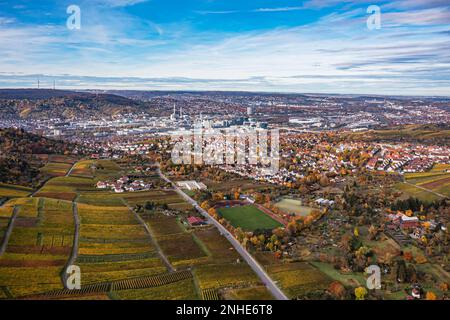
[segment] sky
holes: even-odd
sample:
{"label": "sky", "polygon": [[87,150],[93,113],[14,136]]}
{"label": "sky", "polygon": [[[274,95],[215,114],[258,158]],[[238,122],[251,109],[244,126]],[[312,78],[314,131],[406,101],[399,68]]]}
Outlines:
{"label": "sky", "polygon": [[[39,79],[41,87],[64,89],[212,90],[226,90],[313,93],[450,96],[450,0],[405,0],[387,1],[365,0],[354,1],[342,0],[72,0],[20,0],[8,1],[0,0],[0,88],[36,88]],[[67,28],[67,21],[72,15],[66,11],[71,4],[80,7],[80,30]],[[380,28],[373,28],[374,11],[367,11],[377,5],[380,11]]]}

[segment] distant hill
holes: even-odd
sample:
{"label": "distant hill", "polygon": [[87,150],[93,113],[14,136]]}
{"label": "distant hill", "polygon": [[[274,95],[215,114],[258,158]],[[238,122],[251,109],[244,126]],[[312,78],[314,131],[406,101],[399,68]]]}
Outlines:
{"label": "distant hill", "polygon": [[422,125],[409,125],[381,130],[373,130],[365,132],[351,133],[352,139],[360,139],[368,141],[395,141],[400,142],[402,141],[415,142],[419,141],[423,143],[448,143],[450,140],[450,124],[444,124],[438,125],[434,124],[426,124]]}
{"label": "distant hill", "polygon": [[112,94],[97,94],[86,92],[80,92],[59,90],[37,89],[0,89],[0,111],[5,118],[40,119],[45,119],[53,117],[58,117],[64,119],[89,118],[89,117],[110,116],[119,113],[137,112],[142,109],[142,105],[138,102],[132,100],[125,97]]}
{"label": "distant hill", "polygon": [[0,99],[31,99],[29,100],[46,99],[60,97],[90,96],[93,94],[88,93],[84,93],[71,91],[61,90],[37,89],[0,89]]}

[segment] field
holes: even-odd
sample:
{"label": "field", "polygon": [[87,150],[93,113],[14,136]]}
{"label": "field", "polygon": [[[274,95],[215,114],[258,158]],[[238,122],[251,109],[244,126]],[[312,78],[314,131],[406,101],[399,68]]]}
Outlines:
{"label": "field", "polygon": [[32,189],[30,188],[14,185],[0,183],[0,198],[3,197],[9,198],[20,197],[25,197],[29,195],[32,191]]}
{"label": "field", "polygon": [[95,191],[93,179],[76,177],[69,176],[71,177],[57,177],[50,180],[43,186],[36,195],[38,197],[43,197],[59,199],[70,201],[74,200],[79,192],[88,191]]}
{"label": "field", "polygon": [[85,160],[76,163],[70,175],[72,177],[82,177],[93,178],[94,174],[94,171],[95,161],[91,160]]}
{"label": "field", "polygon": [[72,204],[64,201],[45,199],[28,199],[17,199],[15,203],[21,203],[19,212],[5,253],[0,260],[0,286],[6,286],[13,296],[17,297],[62,288],[60,274],[70,254],[73,238],[74,224],[72,214]]}
{"label": "field", "polygon": [[55,155],[50,155],[48,159],[50,161],[48,162],[59,163],[64,163],[73,165],[73,164],[77,162],[77,160],[75,157],[66,155],[61,155],[53,154]]}
{"label": "field", "polygon": [[65,176],[72,166],[72,164],[68,163],[49,162],[43,167],[39,170],[49,176],[55,176],[53,177],[60,176]]}
{"label": "field", "polygon": [[80,196],[77,201],[81,203],[106,206],[118,206],[123,205],[123,199],[131,206],[134,206],[138,204],[143,205],[149,201],[158,204],[167,204],[171,208],[184,211],[192,208],[189,204],[185,203],[180,196],[171,190],[153,190],[137,192],[114,193],[110,191],[90,190],[79,192]]}
{"label": "field", "polygon": [[267,267],[267,269],[269,274],[280,286],[285,294],[292,299],[299,298],[312,291],[323,290],[327,288],[332,281],[333,280],[316,268],[307,263],[288,263],[284,264],[274,265]]}
{"label": "field", "polygon": [[399,137],[406,139],[410,139],[414,141],[423,141],[440,139],[444,140],[448,140],[450,134],[450,130],[446,130],[432,125],[406,125],[398,129],[380,130],[375,130],[362,133],[353,133],[350,135],[350,139],[376,140],[383,139],[399,139]]}
{"label": "field", "polygon": [[[167,205],[171,208],[186,212],[193,209],[175,191],[162,189],[130,193],[117,193],[95,189],[95,183],[101,178],[115,177],[124,172],[115,162],[105,160],[77,162],[69,177],[62,176],[71,165],[66,158],[56,159],[52,158],[44,170],[54,177],[43,186],[34,197],[27,197],[33,190],[6,187],[19,193],[0,207],[0,237],[2,238],[15,207],[19,210],[6,251],[0,260],[0,299],[7,293],[12,298],[42,294],[41,298],[64,299],[216,299],[220,297],[230,299],[271,299],[270,294],[247,264],[239,260],[240,256],[225,238],[213,227],[190,228],[183,226],[180,220],[183,216],[167,216],[161,213],[154,213],[141,216],[148,230],[129,207],[149,201]],[[75,226],[74,214],[78,215],[80,221],[79,234],[79,243],[75,264],[81,268],[81,280],[85,293],[72,296],[64,295],[61,273],[72,251]],[[167,272],[173,269],[182,272],[189,269],[189,279],[183,278],[167,283],[165,279],[172,278],[179,272]],[[157,286],[146,288],[130,285],[148,281],[149,277],[156,279]],[[110,292],[89,292],[89,288],[105,286],[112,285]],[[251,215],[258,217],[259,224],[269,217],[255,208]],[[59,292],[53,298],[49,292]]]}
{"label": "field", "polygon": [[264,286],[255,287],[247,288],[239,288],[227,290],[223,293],[225,300],[273,300],[273,298]]}
{"label": "field", "polygon": [[366,282],[366,276],[362,273],[342,273],[338,270],[337,270],[330,264],[319,262],[312,262],[311,264],[328,276],[334,280],[338,281],[344,285],[356,287],[357,286],[364,286]]}
{"label": "field", "polygon": [[143,289],[129,290],[117,291],[115,294],[117,299],[130,300],[198,300],[199,298],[194,284],[192,279],[187,279],[182,281],[173,283],[159,287]]}
{"label": "field", "polygon": [[207,185],[208,189],[214,192],[221,191],[229,192],[232,188],[239,188],[243,191],[252,190],[257,190],[263,188],[269,188],[274,187],[269,184],[259,183],[253,180],[249,179],[236,179],[230,180],[223,182],[217,182],[210,180],[206,179],[201,181],[206,185]]}
{"label": "field", "polygon": [[285,198],[278,202],[275,206],[287,214],[289,214],[293,213],[298,216],[306,216],[310,214],[313,209],[309,207],[303,206],[301,201],[299,200],[289,199]]}
{"label": "field", "polygon": [[417,198],[423,201],[427,202],[431,202],[442,199],[442,198],[436,195],[431,192],[421,189],[413,185],[408,184],[404,183],[399,183],[395,185],[395,189],[402,192],[405,196],[406,198],[411,197]]}
{"label": "field", "polygon": [[445,172],[450,169],[450,165],[440,164],[436,164],[430,171],[422,173],[411,173],[405,174],[405,178],[407,182],[434,192],[441,194],[445,196],[450,197],[450,173]]}
{"label": "field", "polygon": [[218,210],[220,215],[232,224],[235,228],[239,227],[246,231],[254,231],[258,229],[274,229],[282,226],[281,224],[270,217],[255,207],[250,205],[248,206],[240,206],[228,208],[221,208]]}
{"label": "field", "polygon": [[81,223],[80,230],[80,242],[77,263],[82,270],[84,284],[94,283],[146,276],[163,273],[166,269],[156,254],[155,250],[144,228],[135,218],[132,212],[125,205],[114,207],[96,206],[84,204],[78,204],[78,211]]}
{"label": "field", "polygon": [[217,264],[219,265],[212,264],[196,266],[194,269],[194,273],[202,290],[209,289],[217,289],[226,287],[251,286],[251,285],[255,286],[260,284],[259,280],[249,266],[244,263],[234,264]]}

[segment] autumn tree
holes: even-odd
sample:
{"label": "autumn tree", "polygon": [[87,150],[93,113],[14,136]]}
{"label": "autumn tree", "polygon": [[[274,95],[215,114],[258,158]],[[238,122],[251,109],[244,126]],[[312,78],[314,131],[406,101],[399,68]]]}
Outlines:
{"label": "autumn tree", "polygon": [[437,300],[437,298],[436,294],[432,293],[434,292],[428,291],[426,294],[426,295],[425,299],[428,300]]}
{"label": "autumn tree", "polygon": [[356,300],[365,300],[365,298],[368,292],[367,291],[364,287],[359,287],[355,289],[355,296]]}
{"label": "autumn tree", "polygon": [[201,203],[200,207],[205,210],[207,211],[208,210],[211,208],[209,201],[205,201]]}

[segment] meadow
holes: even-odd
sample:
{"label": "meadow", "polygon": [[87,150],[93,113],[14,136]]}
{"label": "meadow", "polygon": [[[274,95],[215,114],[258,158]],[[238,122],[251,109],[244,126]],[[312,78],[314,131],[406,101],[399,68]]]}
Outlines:
{"label": "meadow", "polygon": [[218,210],[219,214],[233,225],[233,227],[237,228],[239,227],[246,231],[254,231],[258,229],[274,229],[283,225],[273,219],[269,216],[252,205],[247,206],[239,206],[228,208],[221,208]]}

